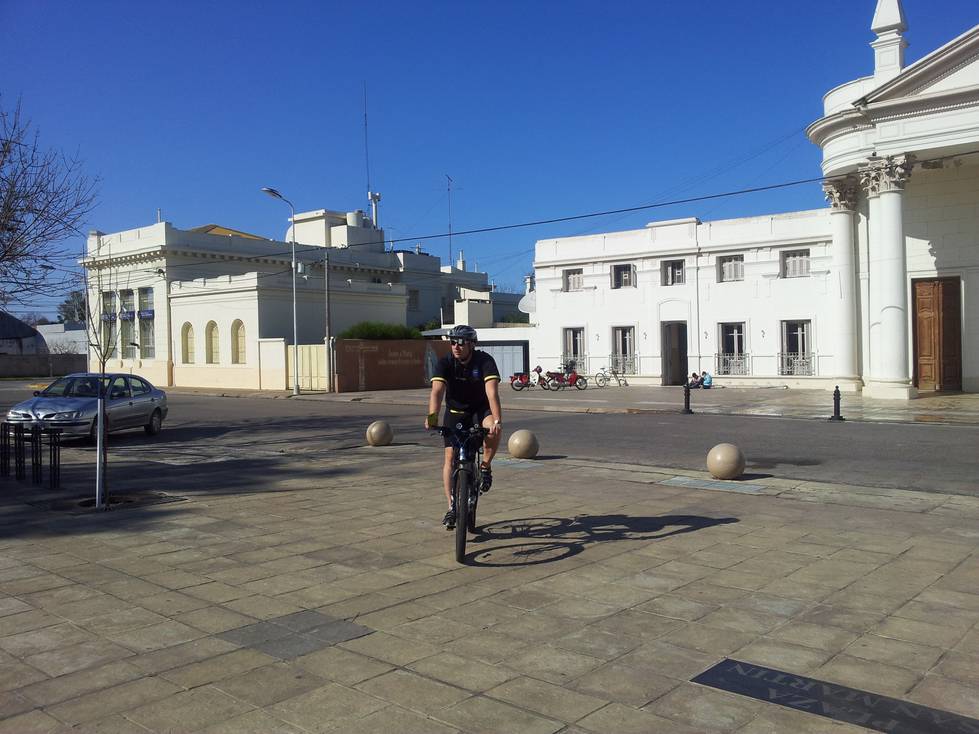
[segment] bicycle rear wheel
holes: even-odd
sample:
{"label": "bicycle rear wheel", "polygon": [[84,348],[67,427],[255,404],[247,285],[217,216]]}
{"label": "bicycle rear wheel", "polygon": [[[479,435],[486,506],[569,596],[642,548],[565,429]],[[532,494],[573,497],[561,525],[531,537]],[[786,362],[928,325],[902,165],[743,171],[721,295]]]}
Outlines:
{"label": "bicycle rear wheel", "polygon": [[469,519],[469,503],[471,480],[470,471],[461,468],[456,472],[454,493],[456,512],[455,541],[455,555],[457,563],[464,563]]}
{"label": "bicycle rear wheel", "polygon": [[597,387],[604,388],[608,384],[608,380],[607,376],[602,373],[597,373],[594,379]]}

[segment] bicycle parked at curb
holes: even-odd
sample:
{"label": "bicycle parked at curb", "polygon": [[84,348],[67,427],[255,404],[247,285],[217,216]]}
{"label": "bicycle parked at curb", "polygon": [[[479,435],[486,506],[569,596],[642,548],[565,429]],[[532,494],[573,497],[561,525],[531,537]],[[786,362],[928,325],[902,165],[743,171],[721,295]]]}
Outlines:
{"label": "bicycle parked at curb", "polygon": [[611,379],[615,379],[619,387],[628,386],[628,383],[625,377],[621,376],[615,369],[610,370],[603,366],[600,371],[595,374],[594,378],[595,384],[601,388],[607,386]]}
{"label": "bicycle parked at curb", "polygon": [[479,496],[482,491],[481,475],[479,470],[483,453],[483,440],[489,431],[478,425],[467,425],[459,421],[453,427],[435,426],[437,432],[452,439],[454,455],[452,479],[453,505],[456,513],[455,534],[455,555],[457,563],[465,563],[467,532],[476,533],[476,513]]}

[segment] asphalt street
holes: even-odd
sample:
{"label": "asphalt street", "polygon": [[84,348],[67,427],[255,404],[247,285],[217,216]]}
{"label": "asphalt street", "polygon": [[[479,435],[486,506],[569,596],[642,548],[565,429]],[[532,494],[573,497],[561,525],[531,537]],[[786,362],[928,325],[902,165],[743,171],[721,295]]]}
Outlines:
{"label": "asphalt street", "polygon": [[[860,423],[699,414],[591,414],[512,411],[505,416],[506,435],[522,427],[532,430],[540,437],[542,460],[570,458],[703,470],[706,452],[715,444],[729,441],[740,446],[748,458],[748,477],[775,477],[882,487],[918,489],[979,495],[979,427]],[[433,465],[439,463],[439,440],[423,430],[421,409],[410,406],[242,397],[231,398],[171,394],[169,417],[160,436],[148,437],[138,430],[112,435],[110,445],[115,488],[153,487],[165,491],[243,491],[260,486],[265,472],[274,468],[302,476],[302,460],[363,445],[366,426],[374,419],[386,419],[394,426],[398,444],[415,444],[432,454]],[[65,451],[65,481],[86,485],[93,449],[84,443],[72,442]],[[23,382],[0,383],[0,406],[5,408],[31,394]]]}

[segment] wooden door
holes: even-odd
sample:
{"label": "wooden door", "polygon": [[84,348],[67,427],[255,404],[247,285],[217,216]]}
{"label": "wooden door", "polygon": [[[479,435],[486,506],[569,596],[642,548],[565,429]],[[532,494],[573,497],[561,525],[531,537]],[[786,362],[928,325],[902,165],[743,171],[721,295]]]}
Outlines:
{"label": "wooden door", "polygon": [[934,279],[913,281],[915,384],[921,391],[940,390],[960,390],[961,386],[960,288],[959,279]]}

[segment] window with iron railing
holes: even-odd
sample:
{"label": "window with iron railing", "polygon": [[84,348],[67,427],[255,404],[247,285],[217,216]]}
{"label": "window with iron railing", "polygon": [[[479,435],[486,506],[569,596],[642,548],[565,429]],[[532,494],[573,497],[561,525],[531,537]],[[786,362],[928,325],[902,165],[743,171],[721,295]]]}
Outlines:
{"label": "window with iron railing", "polygon": [[749,355],[744,353],[717,353],[715,356],[716,360],[715,373],[719,375],[740,376],[746,376],[750,374],[750,370]]}
{"label": "window with iron railing", "polygon": [[625,374],[636,374],[635,339],[635,328],[631,327],[613,327],[613,353],[609,358],[612,369],[617,372]]}
{"label": "window with iron railing", "polygon": [[583,368],[584,366],[585,350],[584,327],[573,327],[563,329],[563,343],[562,364],[566,364],[570,361],[574,361]]}
{"label": "window with iron railing", "polygon": [[811,376],[815,374],[815,363],[814,356],[811,350],[811,322],[807,320],[782,321],[782,332],[781,336],[782,350],[779,355],[779,374],[789,376]]}

